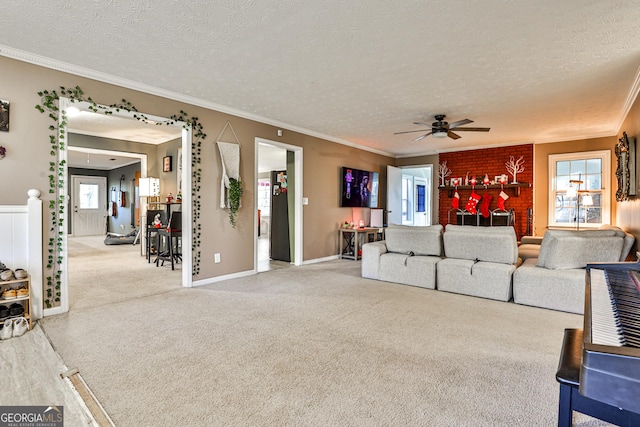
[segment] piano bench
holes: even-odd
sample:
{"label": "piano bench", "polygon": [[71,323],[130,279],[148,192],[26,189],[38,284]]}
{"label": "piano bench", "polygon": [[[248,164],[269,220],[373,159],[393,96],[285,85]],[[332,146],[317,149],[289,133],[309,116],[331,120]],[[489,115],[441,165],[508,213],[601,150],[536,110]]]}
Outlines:
{"label": "piano bench", "polygon": [[579,329],[565,329],[562,349],[556,378],[560,385],[558,423],[558,427],[572,427],[572,411],[576,411],[618,426],[640,426],[640,415],[584,396],[579,393],[579,386],[583,339],[583,331]]}

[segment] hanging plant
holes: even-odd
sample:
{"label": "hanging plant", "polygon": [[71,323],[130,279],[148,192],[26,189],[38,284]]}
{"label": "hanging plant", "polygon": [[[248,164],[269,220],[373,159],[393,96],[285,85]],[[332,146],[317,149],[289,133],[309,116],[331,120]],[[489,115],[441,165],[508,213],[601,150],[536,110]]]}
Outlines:
{"label": "hanging plant", "polygon": [[228,200],[229,198],[229,219],[231,224],[235,229],[236,225],[236,221],[237,213],[239,209],[243,190],[241,181],[237,180],[233,178],[230,178],[229,181]]}
{"label": "hanging plant", "polygon": [[[89,97],[85,97],[84,93],[80,87],[70,88],[61,87],[57,90],[46,90],[38,92],[42,102],[34,107],[41,113],[46,113],[53,122],[49,127],[50,155],[54,158],[49,163],[49,192],[52,198],[49,203],[50,217],[50,236],[48,244],[48,256],[46,268],[49,272],[46,278],[46,283],[44,304],[46,308],[50,308],[60,302],[64,224],[66,202],[61,190],[66,185],[64,173],[65,162],[59,159],[59,152],[66,150],[66,143],[64,137],[67,121],[65,112],[60,110],[59,101],[61,96],[67,97],[72,103],[79,102],[85,102],[90,103],[88,109],[94,112],[110,115],[121,110],[133,113],[133,118],[142,122],[149,123],[148,117],[138,112],[134,105],[125,99],[108,106],[99,105]],[[185,128],[192,127],[192,175],[193,233],[192,247],[193,251],[193,264],[192,277],[198,276],[201,258],[200,246],[201,222],[200,208],[201,204],[200,196],[201,174],[201,148],[202,142],[206,137],[202,126],[197,117],[189,117],[182,109],[179,114],[173,116],[168,120],[155,124],[162,125],[170,125],[182,120]]]}

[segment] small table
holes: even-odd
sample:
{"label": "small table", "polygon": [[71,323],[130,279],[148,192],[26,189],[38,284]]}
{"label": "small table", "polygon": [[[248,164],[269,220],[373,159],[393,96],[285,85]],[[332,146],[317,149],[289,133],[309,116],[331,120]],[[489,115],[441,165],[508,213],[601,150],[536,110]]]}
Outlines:
{"label": "small table", "polygon": [[[358,260],[361,258],[361,246],[365,243],[382,240],[384,237],[384,228],[378,228],[367,227],[363,228],[339,228],[339,254],[340,258]],[[364,243],[360,241],[364,239]]]}

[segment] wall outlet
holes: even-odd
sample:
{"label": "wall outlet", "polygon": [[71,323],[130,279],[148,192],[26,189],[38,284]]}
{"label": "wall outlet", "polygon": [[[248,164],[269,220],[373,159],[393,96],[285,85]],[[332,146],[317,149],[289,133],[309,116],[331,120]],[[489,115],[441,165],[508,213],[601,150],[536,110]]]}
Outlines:
{"label": "wall outlet", "polygon": [[214,263],[220,263],[221,261],[221,257],[220,253],[215,253],[214,256]]}

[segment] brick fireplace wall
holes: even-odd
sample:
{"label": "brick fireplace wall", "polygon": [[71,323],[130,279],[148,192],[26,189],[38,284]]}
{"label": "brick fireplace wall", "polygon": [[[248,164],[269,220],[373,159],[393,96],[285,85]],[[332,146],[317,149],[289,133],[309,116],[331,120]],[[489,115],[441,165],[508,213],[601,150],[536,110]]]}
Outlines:
{"label": "brick fireplace wall", "polygon": [[[487,192],[492,198],[490,205],[491,210],[496,209],[500,189],[491,189],[485,190],[481,182],[482,177],[487,173],[492,181],[496,175],[507,174],[510,183],[513,177],[508,173],[505,165],[512,155],[516,161],[522,155],[524,159],[524,172],[517,174],[517,181],[521,183],[531,183],[531,188],[520,188],[520,197],[515,197],[515,189],[504,189],[509,196],[505,203],[507,209],[513,208],[515,212],[515,229],[518,239],[525,234],[527,224],[527,208],[533,208],[533,144],[446,153],[441,153],[439,159],[440,163],[446,161],[449,168],[452,172],[448,179],[455,176],[465,178],[468,171],[470,176],[477,176],[480,180],[476,188],[476,193],[482,196]],[[448,190],[439,190],[440,194],[439,203],[439,224],[447,225],[449,211],[452,207]],[[472,190],[459,190],[460,200],[460,208],[464,208]],[[452,213],[451,222],[455,223],[455,217]]]}

